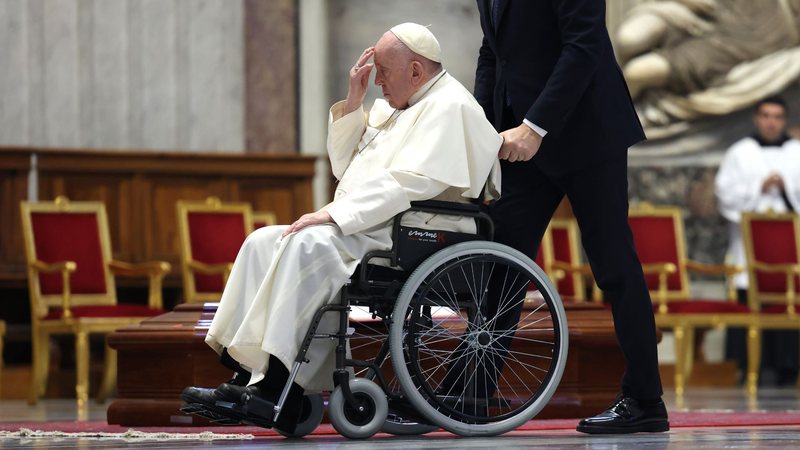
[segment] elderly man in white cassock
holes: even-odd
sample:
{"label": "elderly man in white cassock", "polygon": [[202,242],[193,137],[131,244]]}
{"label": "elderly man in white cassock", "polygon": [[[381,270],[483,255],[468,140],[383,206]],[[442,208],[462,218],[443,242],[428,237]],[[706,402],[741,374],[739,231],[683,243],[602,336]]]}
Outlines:
{"label": "elderly man in white cassock", "polygon": [[[408,23],[395,26],[381,37],[374,47],[366,48],[351,69],[347,99],[331,106],[327,146],[333,172],[338,180],[334,201],[318,211],[304,215],[291,225],[263,227],[250,235],[240,250],[205,341],[221,355],[221,362],[236,372],[234,379],[214,389],[189,387],[181,395],[187,403],[214,404],[217,400],[238,402],[245,391],[276,403],[315,312],[323,305],[333,302],[367,251],[391,249],[391,221],[395,215],[409,208],[412,201],[432,199],[463,203],[479,197],[488,179],[489,195],[498,196],[499,176],[497,154],[502,141],[471,94],[441,67],[441,48],[432,33],[421,25]],[[334,343],[329,340],[314,340],[307,354],[308,363],[302,365],[275,428],[291,433],[297,420],[302,393],[333,389]],[[473,219],[416,212],[404,215],[404,224],[420,228],[475,232]],[[367,114],[362,105],[373,68],[376,85],[382,89],[384,99],[378,99]],[[319,332],[336,331],[336,317],[326,317]]]}
{"label": "elderly man in white cassock", "polygon": [[[729,221],[729,238],[728,259],[734,264],[744,267],[746,262],[744,247],[740,230],[740,220],[743,212],[775,212],[800,211],[800,142],[786,135],[788,106],[781,97],[769,97],[758,102],[753,120],[756,127],[755,133],[734,143],[726,153],[716,177],[715,188],[721,214]],[[765,330],[763,336],[762,365],[763,381],[774,377],[774,383],[780,385],[795,385],[798,373],[798,331]],[[737,360],[740,368],[740,379],[743,378],[746,359],[744,330],[728,329],[726,340],[726,358]],[[748,276],[746,272],[740,272],[734,279],[740,303],[747,303]]]}

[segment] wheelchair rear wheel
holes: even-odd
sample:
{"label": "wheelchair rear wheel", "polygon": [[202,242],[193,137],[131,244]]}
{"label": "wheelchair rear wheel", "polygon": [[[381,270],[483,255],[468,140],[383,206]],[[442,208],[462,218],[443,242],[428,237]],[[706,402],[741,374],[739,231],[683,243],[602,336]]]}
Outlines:
{"label": "wheelchair rear wheel", "polygon": [[416,269],[400,291],[393,314],[390,336],[392,363],[403,392],[423,416],[451,432],[465,436],[496,435],[517,428],[536,415],[547,403],[555,391],[562,376],[567,355],[568,337],[566,318],[560,298],[545,274],[530,258],[505,245],[484,241],[471,241],[447,247],[428,258]]}

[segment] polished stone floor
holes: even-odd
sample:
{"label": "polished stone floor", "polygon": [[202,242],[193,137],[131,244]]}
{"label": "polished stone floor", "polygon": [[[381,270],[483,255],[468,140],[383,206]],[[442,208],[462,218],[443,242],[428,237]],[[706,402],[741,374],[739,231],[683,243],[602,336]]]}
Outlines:
{"label": "polished stone floor", "polygon": [[[499,437],[479,438],[463,438],[441,433],[423,437],[405,438],[380,435],[365,441],[352,441],[336,436],[323,436],[300,440],[287,440],[280,438],[259,438],[251,440],[194,441],[110,440],[59,438],[0,439],[0,448],[89,448],[93,449],[122,448],[174,449],[181,448],[205,449],[228,448],[270,448],[374,450],[401,448],[405,450],[422,449],[497,449],[501,447],[505,450],[546,448],[552,450],[577,448],[610,450],[634,448],[638,450],[663,449],[703,450],[708,449],[800,449],[800,425],[783,425],[779,426],[734,426],[691,428],[673,428],[670,432],[661,434],[639,434],[624,436],[589,436],[571,430],[517,431]],[[785,412],[800,416],[800,392],[797,388],[775,389],[762,389],[756,399],[749,398],[739,389],[712,389],[694,388],[681,400],[668,393],[664,396],[670,411],[696,411],[743,412],[764,411]],[[0,401],[0,422],[40,422],[86,420],[104,420],[106,406],[92,403],[84,416],[79,418],[74,402],[67,400],[46,400],[31,408],[22,401]]]}

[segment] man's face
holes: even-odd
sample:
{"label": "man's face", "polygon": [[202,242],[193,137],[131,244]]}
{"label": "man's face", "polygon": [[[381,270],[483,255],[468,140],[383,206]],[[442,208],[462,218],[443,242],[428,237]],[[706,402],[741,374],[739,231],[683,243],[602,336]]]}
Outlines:
{"label": "man's face", "polygon": [[414,83],[414,75],[411,60],[403,56],[392,43],[393,36],[384,35],[375,46],[374,60],[376,72],[375,79],[375,84],[381,88],[384,97],[393,108],[401,109],[406,107],[410,98],[417,88]]}
{"label": "man's face", "polygon": [[754,117],[754,122],[760,137],[767,142],[773,142],[778,140],[785,132],[787,124],[786,111],[782,105],[773,103],[765,103],[760,106]]}

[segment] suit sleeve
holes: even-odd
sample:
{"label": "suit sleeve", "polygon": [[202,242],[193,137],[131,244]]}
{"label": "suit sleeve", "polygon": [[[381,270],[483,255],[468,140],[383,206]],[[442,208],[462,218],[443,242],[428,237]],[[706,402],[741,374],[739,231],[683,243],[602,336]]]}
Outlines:
{"label": "suit sleeve", "polygon": [[550,0],[556,14],[562,47],[561,53],[543,90],[527,113],[526,119],[551,133],[559,133],[586,90],[602,58],[613,56],[602,54],[610,48],[607,42],[608,38],[605,22],[605,2],[601,0]]}
{"label": "suit sleeve", "polygon": [[496,56],[494,52],[488,44],[486,38],[484,37],[479,51],[474,92],[474,96],[483,109],[489,122],[494,123],[494,113],[493,104],[494,90],[496,82]]}

